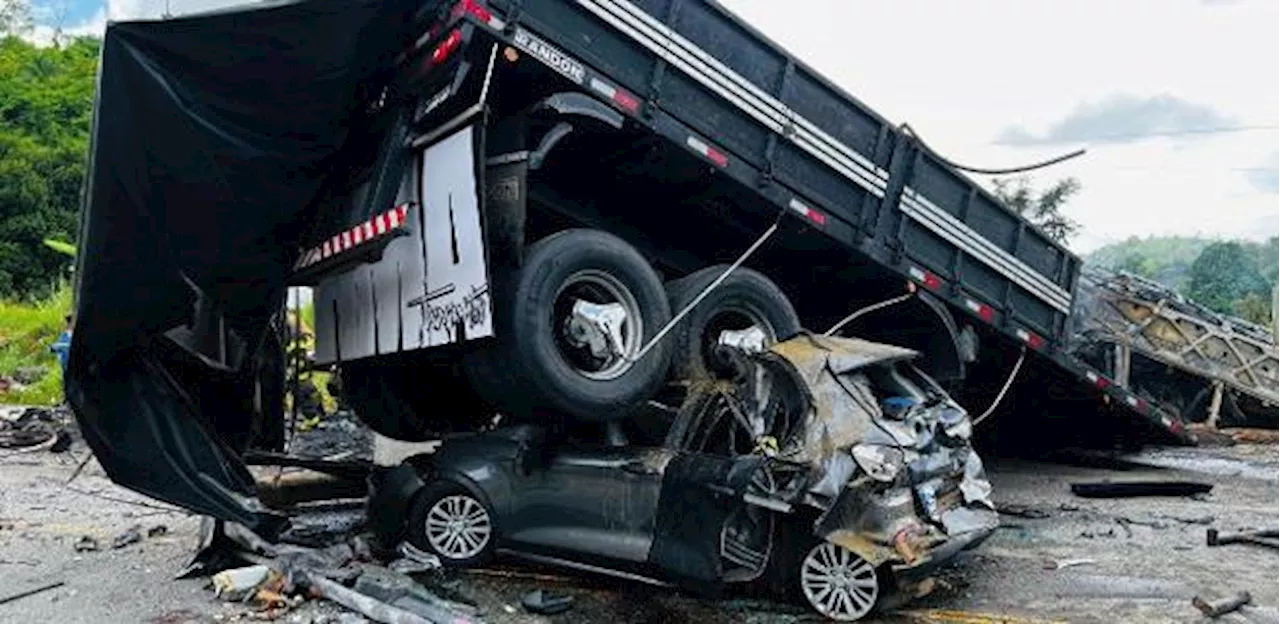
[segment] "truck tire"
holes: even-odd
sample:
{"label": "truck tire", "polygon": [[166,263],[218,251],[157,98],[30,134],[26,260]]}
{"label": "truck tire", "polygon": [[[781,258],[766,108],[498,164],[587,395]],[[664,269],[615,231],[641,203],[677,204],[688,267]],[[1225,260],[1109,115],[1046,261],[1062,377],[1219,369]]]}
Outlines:
{"label": "truck tire", "polygon": [[623,354],[633,357],[670,319],[670,309],[661,280],[643,256],[622,239],[599,230],[571,229],[548,236],[530,246],[520,269],[504,280],[495,299],[496,345],[469,358],[466,369],[475,387],[483,396],[519,418],[540,410],[550,410],[580,421],[601,422],[625,417],[632,407],[654,396],[665,381],[671,358],[670,340],[659,343],[637,362],[619,356],[616,342],[590,341],[605,336],[574,307],[578,301],[608,307],[609,313],[622,315],[617,334]]}
{"label": "truck tire", "polygon": [[[712,378],[725,370],[717,364],[712,354],[722,332],[728,330],[742,330],[755,326],[762,330],[767,345],[792,337],[803,329],[797,314],[788,298],[772,280],[757,271],[740,266],[693,309],[673,331],[673,377],[680,380],[695,380]],[[725,271],[730,265],[717,265],[705,268],[666,284],[672,313],[677,314]]]}

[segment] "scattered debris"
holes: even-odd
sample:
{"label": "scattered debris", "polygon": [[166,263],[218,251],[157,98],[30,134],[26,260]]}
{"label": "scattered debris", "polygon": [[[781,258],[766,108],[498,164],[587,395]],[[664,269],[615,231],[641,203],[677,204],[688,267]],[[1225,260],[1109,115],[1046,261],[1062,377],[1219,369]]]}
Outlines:
{"label": "scattered debris", "polygon": [[524,608],[531,613],[538,615],[556,615],[568,611],[573,605],[574,597],[569,595],[553,593],[542,589],[537,589],[525,594],[521,601]]}
{"label": "scattered debris", "polygon": [[1161,514],[1159,517],[1169,520],[1184,524],[1197,525],[1208,525],[1213,523],[1216,518],[1211,515],[1192,517],[1173,516]]}
{"label": "scattered debris", "polygon": [[271,571],[267,565],[255,565],[247,567],[228,570],[215,574],[212,578],[215,596],[226,601],[241,601],[252,595],[269,579]]}
{"label": "scattered debris", "polygon": [[142,541],[141,525],[134,525],[113,539],[112,546],[113,549],[119,549]]}
{"label": "scattered debris", "polygon": [[459,624],[480,623],[476,618],[453,612],[439,619],[431,619],[386,603],[343,586],[320,575],[303,571],[302,575],[314,595],[327,599],[383,624]]}
{"label": "scattered debris", "polygon": [[1183,481],[1160,480],[1158,481],[1111,481],[1074,483],[1070,485],[1073,494],[1087,498],[1121,498],[1147,496],[1188,496],[1209,493],[1214,485],[1206,483]]}
{"label": "scattered debris", "polygon": [[101,550],[101,547],[97,539],[88,535],[83,535],[75,544],[73,549],[77,552],[95,552]]}
{"label": "scattered debris", "polygon": [[1218,529],[1211,528],[1206,530],[1206,544],[1211,547],[1236,543],[1245,543],[1276,548],[1280,548],[1280,533],[1275,529],[1271,529],[1234,533],[1219,533]]}
{"label": "scattered debris", "polygon": [[65,585],[65,581],[58,581],[6,596],[0,598],[0,605],[6,604],[13,601],[48,591]]}
{"label": "scattered debris", "polygon": [[997,505],[997,511],[1002,516],[1010,516],[1028,519],[1042,519],[1051,517],[1050,512],[1024,505],[1006,503]]}
{"label": "scattered debris", "polygon": [[1251,602],[1251,594],[1246,591],[1241,591],[1234,596],[1210,601],[1199,596],[1193,597],[1192,604],[1206,616],[1212,618],[1216,618],[1235,611]]}
{"label": "scattered debris", "polygon": [[1116,518],[1116,522],[1127,528],[1128,525],[1145,526],[1154,529],[1164,530],[1169,527],[1168,523],[1157,520],[1137,520],[1122,516]]}
{"label": "scattered debris", "polygon": [[1277,444],[1280,440],[1280,431],[1273,429],[1247,428],[1226,428],[1218,430],[1222,433],[1230,436],[1235,442],[1249,444]]}
{"label": "scattered debris", "polygon": [[1045,569],[1054,570],[1059,570],[1072,567],[1097,563],[1096,559],[1082,558],[1077,558],[1073,559],[1066,559],[1055,561],[1046,562]]}

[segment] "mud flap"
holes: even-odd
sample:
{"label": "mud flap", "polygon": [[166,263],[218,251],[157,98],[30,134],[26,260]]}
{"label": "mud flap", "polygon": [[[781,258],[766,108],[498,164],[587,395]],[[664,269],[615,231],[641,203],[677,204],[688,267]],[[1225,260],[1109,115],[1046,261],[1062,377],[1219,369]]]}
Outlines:
{"label": "mud flap", "polygon": [[685,589],[700,593],[711,593],[719,587],[723,573],[720,551],[720,536],[725,524],[744,503],[741,498],[753,474],[762,464],[764,458],[756,456],[728,458],[705,455],[679,454],[672,458],[664,472],[656,522],[654,541],[649,554],[648,563],[664,572],[666,576]]}

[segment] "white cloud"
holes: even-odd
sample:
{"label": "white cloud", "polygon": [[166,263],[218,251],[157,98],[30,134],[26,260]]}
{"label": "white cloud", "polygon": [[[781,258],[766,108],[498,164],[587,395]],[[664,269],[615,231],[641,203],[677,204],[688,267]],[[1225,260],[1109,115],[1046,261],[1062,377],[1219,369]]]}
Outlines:
{"label": "white cloud", "polygon": [[[1139,110],[1144,102],[1174,103],[1159,121],[1133,122],[1134,133],[1185,126],[1186,116],[1200,122],[1232,120],[1233,124],[1274,127],[1280,114],[1278,42],[1280,10],[1274,0],[1241,0],[1230,3],[1189,0],[1059,0],[1051,3],[1016,0],[901,0],[891,2],[720,0],[727,7],[890,120],[909,123],[929,144],[952,160],[981,167],[1013,166],[1042,160],[1080,146],[1090,149],[1088,155],[1034,174],[1044,185],[1067,174],[1079,177],[1084,187],[1067,209],[1085,228],[1071,246],[1081,252],[1136,234],[1194,234],[1260,237],[1259,224],[1276,223],[1277,196],[1257,190],[1241,168],[1257,168],[1259,157],[1276,149],[1278,134],[1274,129],[1156,138],[1122,144],[1086,141],[1088,134],[1054,136],[1076,111],[1117,98]],[[1029,135],[1065,139],[1062,145],[1009,146],[995,143],[1001,133],[1020,126]]]}

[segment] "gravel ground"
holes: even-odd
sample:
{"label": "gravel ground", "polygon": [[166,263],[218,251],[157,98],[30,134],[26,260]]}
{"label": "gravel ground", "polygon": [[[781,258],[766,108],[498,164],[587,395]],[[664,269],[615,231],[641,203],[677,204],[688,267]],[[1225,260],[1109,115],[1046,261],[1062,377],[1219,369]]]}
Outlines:
{"label": "gravel ground", "polygon": [[[934,594],[879,622],[1201,622],[1190,600],[1195,594],[1225,595],[1241,589],[1251,591],[1255,605],[1216,622],[1277,622],[1277,583],[1280,578],[1276,550],[1245,545],[1206,547],[1205,528],[1228,530],[1276,525],[1278,515],[1276,446],[1231,447],[1149,452],[1129,459],[1176,468],[1140,467],[1127,470],[1021,461],[987,461],[997,502],[1014,513],[988,542],[944,571]],[[70,487],[63,485],[86,450],[77,443],[69,453],[0,454],[0,596],[60,580],[63,587],[0,605],[0,622],[100,623],[105,622],[179,623],[228,621],[246,609],[216,602],[203,579],[172,580],[192,555],[199,519],[184,513],[140,505],[164,505],[112,485],[92,460]],[[779,624],[814,620],[789,606],[729,597],[713,602],[618,582],[517,567],[495,571],[454,574],[447,586],[480,604],[493,624],[564,622],[650,623],[670,622]],[[1191,478],[1215,484],[1213,492],[1202,498],[1084,499],[1070,494],[1073,480]],[[551,618],[528,615],[519,605],[522,594],[537,587],[570,594],[577,599],[572,612]],[[359,622],[332,604],[311,601],[282,622]],[[110,547],[113,538],[131,527],[151,528],[163,524],[168,532],[116,550]],[[76,552],[75,543],[87,534],[102,544],[97,552]],[[1070,559],[1079,565],[1050,569]]]}

